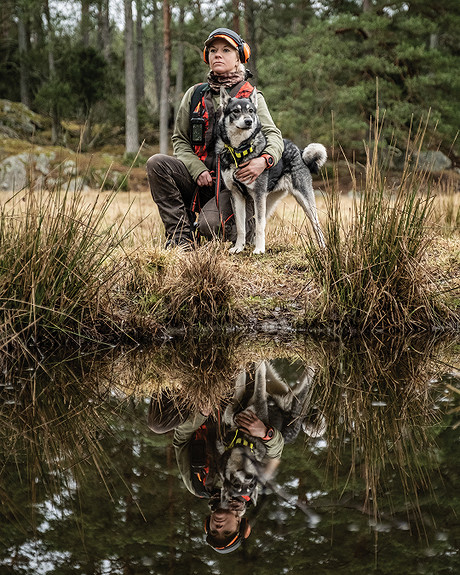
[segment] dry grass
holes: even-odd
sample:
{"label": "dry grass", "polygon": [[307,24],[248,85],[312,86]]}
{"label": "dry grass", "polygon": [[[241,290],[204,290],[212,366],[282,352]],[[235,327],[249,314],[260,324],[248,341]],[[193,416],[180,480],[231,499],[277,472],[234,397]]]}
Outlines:
{"label": "dry grass", "polygon": [[[157,209],[148,191],[127,192],[83,191],[79,194],[80,228],[88,222],[87,213],[98,220],[99,230],[116,229],[119,237],[125,236],[123,243],[112,242],[113,252],[107,260],[119,271],[116,284],[111,283],[110,303],[113,325],[136,339],[151,336],[167,326],[189,327],[232,324],[242,327],[280,331],[304,324],[306,314],[310,318],[316,314],[324,293],[321,283],[313,273],[310,259],[309,223],[295,201],[289,198],[281,202],[267,229],[267,254],[255,258],[249,250],[237,256],[227,254],[228,244],[204,244],[194,252],[183,252],[178,249],[165,251],[163,230]],[[442,296],[443,304],[458,313],[459,294],[460,244],[459,226],[460,198],[454,192],[454,184],[446,188],[445,183],[437,189],[431,189],[434,199],[428,227],[431,231],[429,250],[422,253],[421,262],[430,279],[429,286],[432,292]],[[30,207],[26,192],[11,199],[11,195],[3,193],[0,197],[2,214],[18,222],[27,217]],[[356,197],[340,192],[337,196],[341,235],[337,243],[339,248],[356,215]],[[323,228],[327,228],[330,217],[330,191],[317,196],[318,212]],[[57,194],[41,191],[42,202],[55,201]]]}

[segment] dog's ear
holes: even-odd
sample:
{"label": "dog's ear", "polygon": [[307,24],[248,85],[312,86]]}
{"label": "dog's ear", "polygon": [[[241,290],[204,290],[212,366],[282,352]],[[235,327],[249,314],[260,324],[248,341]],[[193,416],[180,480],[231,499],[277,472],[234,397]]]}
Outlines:
{"label": "dog's ear", "polygon": [[255,86],[254,88],[251,94],[250,93],[250,98],[249,98],[254,107],[257,109],[257,90]]}
{"label": "dog's ear", "polygon": [[225,109],[229,102],[231,98],[226,89],[227,88],[221,87],[220,90],[220,105],[223,110]]}

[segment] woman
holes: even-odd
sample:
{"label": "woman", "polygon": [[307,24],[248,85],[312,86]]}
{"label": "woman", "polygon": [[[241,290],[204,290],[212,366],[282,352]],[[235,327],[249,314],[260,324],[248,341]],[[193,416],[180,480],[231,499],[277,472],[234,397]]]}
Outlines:
{"label": "woman", "polygon": [[[225,87],[232,97],[248,97],[254,87],[247,81],[251,75],[244,65],[250,57],[250,48],[238,34],[226,28],[218,28],[210,34],[204,45],[203,59],[210,67],[206,83],[193,86],[186,91],[179,108],[172,137],[174,157],[161,154],[154,155],[147,161],[147,173],[152,196],[158,207],[160,215],[165,227],[166,247],[179,245],[192,246],[196,229],[204,236],[211,238],[222,232],[226,239],[233,241],[236,236],[229,191],[220,189],[218,206],[215,197],[216,173],[215,142],[215,126],[218,118],[221,87]],[[241,165],[236,175],[242,183],[251,183],[266,169],[280,161],[284,146],[281,133],[272,120],[262,93],[257,93],[257,104],[263,132],[267,139],[267,146],[261,156]]]}

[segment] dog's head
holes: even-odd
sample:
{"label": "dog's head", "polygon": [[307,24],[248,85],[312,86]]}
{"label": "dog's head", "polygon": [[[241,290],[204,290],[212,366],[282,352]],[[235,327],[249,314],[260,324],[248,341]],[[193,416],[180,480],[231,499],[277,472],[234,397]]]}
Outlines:
{"label": "dog's head", "polygon": [[233,498],[243,496],[248,496],[252,494],[257,486],[259,473],[255,461],[253,454],[245,448],[233,448],[230,453],[223,471],[223,484],[221,500],[228,502]]}
{"label": "dog's head", "polygon": [[258,126],[259,122],[257,114],[257,95],[255,87],[249,98],[234,98],[230,97],[225,88],[221,88],[220,97],[220,103],[222,110],[222,117],[227,127],[243,131],[253,131]]}

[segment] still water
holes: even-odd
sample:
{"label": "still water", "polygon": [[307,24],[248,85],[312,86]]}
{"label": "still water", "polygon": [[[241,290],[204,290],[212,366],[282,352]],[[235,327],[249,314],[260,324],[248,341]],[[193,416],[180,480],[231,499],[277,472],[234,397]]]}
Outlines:
{"label": "still water", "polygon": [[460,341],[330,341],[229,338],[171,340],[156,348],[115,349],[98,353],[3,362],[0,389],[0,574],[124,574],[298,574],[444,574],[460,572],[459,430],[460,426]]}

